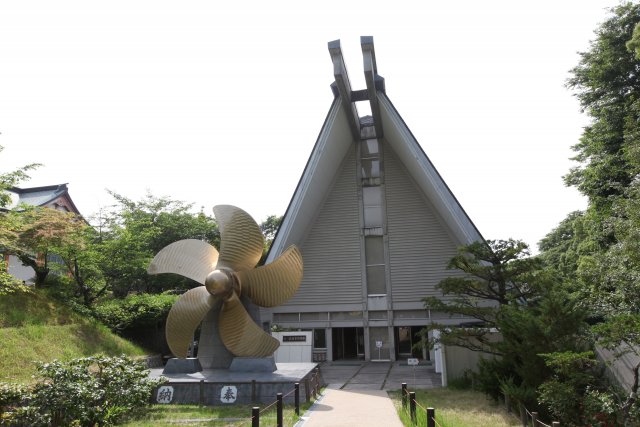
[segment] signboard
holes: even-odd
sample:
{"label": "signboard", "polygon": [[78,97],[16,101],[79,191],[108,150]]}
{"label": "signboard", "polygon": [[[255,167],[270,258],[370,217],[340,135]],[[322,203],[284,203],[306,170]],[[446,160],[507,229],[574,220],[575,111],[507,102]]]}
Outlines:
{"label": "signboard", "polygon": [[284,343],[285,342],[306,342],[306,335],[284,335],[282,338]]}
{"label": "signboard", "polygon": [[419,359],[417,358],[408,358],[407,361],[408,365],[413,366],[419,365]]}
{"label": "signboard", "polygon": [[223,403],[233,403],[236,401],[237,397],[237,387],[233,386],[224,386],[221,388],[220,401]]}
{"label": "signboard", "polygon": [[156,402],[160,404],[166,404],[171,403],[173,396],[174,390],[172,386],[162,386],[158,388],[156,399]]}
{"label": "signboard", "polygon": [[376,348],[378,348],[378,349],[382,348],[383,344],[383,342],[381,341],[377,341],[375,342],[376,344]]}

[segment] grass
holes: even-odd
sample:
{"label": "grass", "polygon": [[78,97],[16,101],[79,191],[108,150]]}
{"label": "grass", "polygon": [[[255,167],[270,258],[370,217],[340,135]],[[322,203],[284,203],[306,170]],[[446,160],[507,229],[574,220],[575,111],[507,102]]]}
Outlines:
{"label": "grass", "polygon": [[[513,427],[520,426],[518,418],[507,413],[503,406],[498,405],[481,393],[471,390],[465,390],[446,388],[435,388],[437,389],[416,390],[416,402],[424,408],[431,407],[435,408],[437,422],[443,427],[484,427],[488,426],[499,427]],[[402,409],[400,390],[388,393],[393,400],[401,420],[406,427],[413,426],[410,419],[408,402],[406,411]],[[418,405],[416,409],[417,425],[426,425],[426,415],[423,409]]]}
{"label": "grass", "polygon": [[[203,407],[195,405],[152,405],[150,411],[142,418],[128,422],[123,426],[130,427],[144,427],[167,426],[210,426],[214,425],[218,427],[227,426],[251,426],[252,405],[243,405]],[[275,405],[260,414],[260,426],[276,426],[276,410]],[[300,419],[295,414],[294,405],[285,405],[283,409],[283,421],[285,426],[292,427]],[[301,415],[308,409],[311,403],[304,403],[300,407]]]}
{"label": "grass", "polygon": [[63,306],[46,297],[44,293],[36,292],[21,293],[0,296],[0,361],[0,382],[29,383],[33,381],[32,376],[36,371],[36,361],[47,362],[55,359],[66,360],[98,354],[116,355],[125,354],[131,356],[145,355],[145,350],[113,334],[104,326],[95,321],[85,319]]}

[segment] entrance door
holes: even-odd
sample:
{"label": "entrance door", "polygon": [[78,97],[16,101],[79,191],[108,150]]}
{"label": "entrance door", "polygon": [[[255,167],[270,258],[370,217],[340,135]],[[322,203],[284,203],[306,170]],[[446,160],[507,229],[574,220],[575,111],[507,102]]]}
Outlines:
{"label": "entrance door", "polygon": [[364,357],[364,328],[332,328],[332,336],[333,360],[358,359]]}
{"label": "entrance door", "polygon": [[397,338],[398,356],[401,357],[412,357],[412,343],[411,327],[406,326],[397,328],[398,334]]}
{"label": "entrance door", "polygon": [[420,340],[419,333],[422,327],[403,326],[405,327],[395,327],[396,353],[398,359],[404,359],[414,357],[423,358],[427,360],[429,359],[429,352],[427,351],[416,350],[413,346]]}

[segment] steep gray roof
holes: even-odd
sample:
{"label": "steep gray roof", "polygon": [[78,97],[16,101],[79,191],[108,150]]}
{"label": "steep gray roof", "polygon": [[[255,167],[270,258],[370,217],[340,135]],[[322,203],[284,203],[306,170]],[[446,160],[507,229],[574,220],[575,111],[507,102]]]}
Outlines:
{"label": "steep gray roof", "polygon": [[[384,79],[378,75],[372,38],[363,36],[362,41],[367,90],[352,91],[342,57],[339,41],[329,42],[329,49],[334,65],[335,82],[332,86],[335,97],[304,171],[285,214],[266,261],[271,262],[290,245],[302,242],[329,190],[347,152],[354,142],[358,128],[375,123],[377,137],[382,137],[394,151],[422,192],[426,195],[461,245],[484,239],[442,178],[406,124],[385,93]],[[371,104],[373,117],[358,118],[353,100],[366,96]]]}

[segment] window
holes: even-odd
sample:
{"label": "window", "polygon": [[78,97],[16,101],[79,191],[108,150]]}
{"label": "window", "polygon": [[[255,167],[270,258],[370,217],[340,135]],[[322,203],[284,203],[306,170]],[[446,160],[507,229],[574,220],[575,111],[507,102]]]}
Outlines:
{"label": "window", "polygon": [[365,236],[365,254],[367,285],[367,291],[369,295],[382,294],[386,294],[385,265],[383,236]]}
{"label": "window", "polygon": [[379,144],[377,139],[370,139],[363,141],[361,146],[362,150],[361,155],[362,158],[377,157],[379,156]]}
{"label": "window", "polygon": [[313,329],[313,347],[317,349],[322,349],[326,348],[326,333],[325,329]]}

